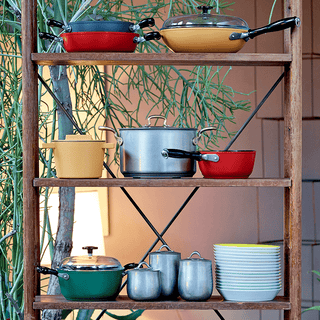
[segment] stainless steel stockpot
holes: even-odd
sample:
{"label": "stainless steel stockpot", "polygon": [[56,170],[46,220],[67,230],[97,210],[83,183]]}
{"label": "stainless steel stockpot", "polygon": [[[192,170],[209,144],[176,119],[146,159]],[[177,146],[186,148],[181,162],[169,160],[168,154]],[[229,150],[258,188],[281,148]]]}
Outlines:
{"label": "stainless steel stockpot", "polygon": [[[198,251],[193,251],[189,258],[180,261],[179,265],[178,286],[179,293],[182,299],[190,301],[203,301],[207,300],[211,297],[213,289],[212,260],[203,259]],[[200,257],[197,259],[191,257],[195,254]]]}
{"label": "stainless steel stockpot", "polygon": [[[174,299],[178,297],[179,293],[178,292],[178,282],[179,262],[181,259],[181,253],[172,251],[168,245],[162,245],[157,251],[149,253],[149,263],[151,267],[155,270],[159,270],[161,279],[161,297],[170,299]],[[169,251],[160,251],[165,248]]]}
{"label": "stainless steel stockpot", "polygon": [[[172,148],[181,149],[189,151],[195,151],[199,138],[203,131],[215,129],[213,128],[205,128],[197,133],[197,129],[193,128],[181,128],[171,127],[167,125],[165,117],[158,115],[153,115],[148,118],[148,125],[136,128],[120,128],[119,131],[120,136],[118,136],[113,128],[100,126],[99,129],[113,132],[120,147],[120,171],[125,177],[144,178],[169,178],[192,177],[196,171],[196,161],[192,159],[173,159],[175,158],[166,159],[162,157],[161,153],[164,148]],[[151,119],[161,119],[164,121],[163,126],[151,126]]]}

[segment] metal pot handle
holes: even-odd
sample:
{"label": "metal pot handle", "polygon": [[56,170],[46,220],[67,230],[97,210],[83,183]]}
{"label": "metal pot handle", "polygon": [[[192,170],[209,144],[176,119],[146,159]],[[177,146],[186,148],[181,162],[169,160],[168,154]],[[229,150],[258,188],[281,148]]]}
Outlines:
{"label": "metal pot handle", "polygon": [[138,264],[138,266],[134,269],[141,269],[139,268],[143,265],[146,265],[148,269],[152,269],[152,268],[147,262],[143,261],[142,262]]}
{"label": "metal pot handle", "polygon": [[167,121],[166,117],[159,115],[152,115],[147,118],[148,121],[148,125],[147,123],[146,127],[150,127],[151,125],[151,119],[162,119],[164,121],[163,126],[165,127],[169,127],[171,126],[167,125]]}
{"label": "metal pot handle", "polygon": [[99,126],[98,128],[99,130],[110,131],[113,133],[116,139],[118,144],[119,144],[119,146],[123,145],[123,139],[117,135],[116,131],[113,128],[105,126]]}
{"label": "metal pot handle", "polygon": [[199,259],[203,259],[198,251],[193,251],[195,252],[192,252],[188,259],[191,259],[192,256],[196,254],[197,255],[199,256]]}
{"label": "metal pot handle", "polygon": [[45,274],[49,274],[54,275],[61,278],[65,280],[69,280],[69,275],[66,273],[58,273],[58,271],[53,269],[47,268],[48,267],[37,266],[37,272],[40,273]]}
{"label": "metal pot handle", "polygon": [[173,252],[173,250],[171,250],[171,249],[168,245],[164,244],[156,251],[159,252],[160,252],[162,248],[167,248],[168,251]]}
{"label": "metal pot handle", "polygon": [[193,145],[198,145],[200,139],[203,133],[210,130],[217,130],[217,128],[215,127],[208,127],[201,129],[198,133],[198,134],[192,141]]}

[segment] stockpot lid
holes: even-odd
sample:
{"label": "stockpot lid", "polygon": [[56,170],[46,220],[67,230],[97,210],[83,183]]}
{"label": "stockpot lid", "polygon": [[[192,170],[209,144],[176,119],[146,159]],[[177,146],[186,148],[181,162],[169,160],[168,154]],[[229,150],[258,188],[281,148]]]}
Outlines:
{"label": "stockpot lid", "polygon": [[116,270],[124,270],[120,263],[117,259],[111,257],[101,256],[96,256],[92,255],[93,249],[97,249],[97,247],[88,246],[82,248],[88,250],[88,255],[68,257],[62,260],[59,269],[62,270],[87,270],[94,271],[111,270],[115,271]]}
{"label": "stockpot lid", "polygon": [[248,24],[242,19],[237,17],[225,15],[214,14],[210,14],[209,10],[213,8],[209,6],[200,6],[197,8],[203,12],[199,14],[195,14],[176,16],[170,18],[165,21],[161,30],[165,29],[186,28],[200,28],[204,27],[209,28],[234,28],[239,29],[248,30],[249,28]]}
{"label": "stockpot lid", "polygon": [[[167,126],[167,121],[166,117],[159,115],[152,115],[148,117],[148,124],[145,125],[141,127],[131,128],[120,128],[119,131],[123,131],[142,130],[175,130],[184,131],[184,130],[188,131],[192,131],[196,132],[197,130],[196,128],[192,128],[176,127],[172,127],[168,125]],[[156,126],[158,125],[152,126],[151,124],[151,120],[153,119],[158,119],[163,120],[163,125],[161,126]]]}

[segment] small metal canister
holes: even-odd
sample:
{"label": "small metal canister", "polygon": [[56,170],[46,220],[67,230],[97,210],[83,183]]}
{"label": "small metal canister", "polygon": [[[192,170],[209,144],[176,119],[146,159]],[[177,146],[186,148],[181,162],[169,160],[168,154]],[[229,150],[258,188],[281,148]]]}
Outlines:
{"label": "small metal canister", "polygon": [[[133,300],[140,301],[144,301],[153,300],[157,299],[160,295],[161,289],[161,285],[160,272],[152,268],[145,262],[141,262],[137,267],[131,270],[124,271],[127,273],[127,293],[129,298]],[[143,264],[147,266],[147,268],[140,268]]]}
{"label": "small metal canister", "polygon": [[[179,262],[181,259],[181,253],[175,252],[171,250],[169,246],[163,245],[155,252],[151,252],[149,255],[149,262],[151,267],[155,270],[159,270],[161,279],[161,295],[159,296],[169,299],[173,299],[177,298],[179,294],[178,291],[178,280]],[[161,251],[162,248],[165,248],[169,251]]]}
{"label": "small metal canister", "polygon": [[[202,258],[199,252],[193,251],[189,258],[180,261],[179,265],[178,286],[178,290],[180,295],[182,299],[192,301],[203,301],[207,300],[211,297],[213,289],[212,260],[207,260]],[[197,259],[191,257],[196,254],[200,257]]]}

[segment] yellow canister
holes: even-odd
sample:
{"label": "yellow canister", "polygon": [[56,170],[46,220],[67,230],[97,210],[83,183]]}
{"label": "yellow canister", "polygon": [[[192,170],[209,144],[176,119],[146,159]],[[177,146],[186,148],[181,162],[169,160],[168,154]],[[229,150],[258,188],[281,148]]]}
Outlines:
{"label": "yellow canister", "polygon": [[43,148],[52,148],[54,156],[58,178],[100,178],[102,175],[104,154],[106,148],[110,149],[114,148],[114,143],[106,143],[105,141],[95,140],[94,141],[90,135],[67,135],[65,140],[55,140],[50,143],[41,144]]}

